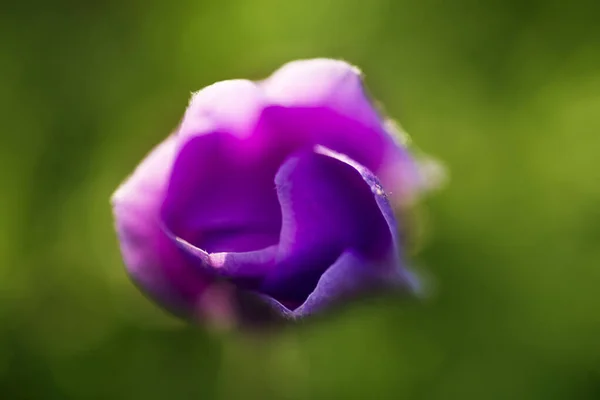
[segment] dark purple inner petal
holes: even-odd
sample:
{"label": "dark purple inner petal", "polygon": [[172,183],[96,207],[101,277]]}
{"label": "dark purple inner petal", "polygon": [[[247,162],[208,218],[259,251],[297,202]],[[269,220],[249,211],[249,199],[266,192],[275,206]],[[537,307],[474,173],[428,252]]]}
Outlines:
{"label": "dark purple inner petal", "polygon": [[283,303],[301,304],[314,289],[321,276],[338,258],[346,249],[352,249],[370,259],[381,259],[388,256],[393,245],[392,235],[386,217],[394,218],[392,214],[384,216],[375,198],[372,187],[367,184],[357,169],[342,160],[316,152],[311,149],[289,157],[279,170],[275,179],[282,211],[283,222],[279,247],[279,263],[264,280],[261,290]]}
{"label": "dark purple inner petal", "polygon": [[195,137],[187,142],[182,148],[175,162],[171,179],[162,211],[165,223],[176,236],[210,253],[217,252],[245,252],[259,249],[278,243],[281,224],[281,213],[273,181],[278,162],[266,158],[257,163],[244,157],[241,150],[242,142],[233,136],[220,133],[214,133]]}

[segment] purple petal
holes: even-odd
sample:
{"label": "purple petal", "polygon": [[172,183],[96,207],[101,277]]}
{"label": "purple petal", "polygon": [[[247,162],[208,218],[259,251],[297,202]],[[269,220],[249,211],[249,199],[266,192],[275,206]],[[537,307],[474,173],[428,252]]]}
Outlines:
{"label": "purple petal", "polygon": [[301,305],[314,289],[321,276],[338,258],[345,251],[352,250],[370,260],[390,262],[394,271],[399,257],[396,247],[396,224],[393,212],[378,181],[369,171],[345,157],[320,147],[313,151],[306,151],[293,155],[282,165],[275,179],[282,210],[282,226],[278,262],[262,284],[262,291],[286,305]]}
{"label": "purple petal", "polygon": [[398,270],[391,269],[388,265],[374,263],[349,251],[342,254],[337,260],[321,277],[316,287],[303,304],[292,312],[295,317],[303,317],[319,311],[355,294],[368,291],[380,286],[390,287],[406,281],[399,279],[401,275]]}
{"label": "purple petal", "polygon": [[295,308],[290,308],[271,296],[259,295],[260,299],[275,312],[287,319],[299,319],[325,310],[337,304],[346,299],[378,289],[396,289],[413,290],[413,279],[407,271],[401,269],[399,265],[390,260],[386,262],[376,262],[366,259],[352,251],[345,251],[322,275],[313,291],[301,305]]}
{"label": "purple petal", "polygon": [[126,181],[120,186],[111,199],[122,255],[128,271],[134,282],[144,291],[175,313],[180,314],[190,311],[198,295],[206,286],[206,277],[194,269],[182,258],[177,249],[162,231],[159,213],[177,144],[176,136],[171,136],[153,150]]}
{"label": "purple petal", "polygon": [[272,106],[267,110],[277,122],[280,127],[288,136],[310,137],[313,144],[321,144],[335,151],[346,154],[377,174],[394,199],[399,201],[412,194],[418,187],[420,179],[417,168],[412,159],[393,136],[394,132],[388,131],[385,122],[373,106],[363,87],[360,70],[344,61],[325,59],[313,59],[296,61],[286,64],[261,84],[267,98]]}
{"label": "purple petal", "polygon": [[243,156],[243,144],[234,136],[224,133],[216,132],[193,137],[183,144],[175,161],[169,185],[163,205],[162,214],[166,227],[177,237],[209,253],[232,252],[246,252],[260,249],[277,243],[281,224],[281,213],[273,182],[273,178],[279,161],[266,157],[262,160],[249,160]]}

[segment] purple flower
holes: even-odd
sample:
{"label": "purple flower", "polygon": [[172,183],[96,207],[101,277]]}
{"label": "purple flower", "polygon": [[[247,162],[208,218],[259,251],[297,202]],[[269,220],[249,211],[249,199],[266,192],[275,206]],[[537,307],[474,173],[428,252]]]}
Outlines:
{"label": "purple flower", "polygon": [[378,288],[412,288],[410,276],[402,263],[396,222],[391,204],[399,204],[410,195],[417,182],[416,166],[405,150],[395,140],[365,94],[359,70],[344,62],[324,59],[289,62],[264,81],[231,80],[217,83],[194,94],[178,130],[155,148],[113,195],[112,204],[123,257],[132,279],[144,292],[173,313],[191,318],[226,319],[234,315],[253,318],[258,309],[293,320],[314,313],[338,301]]}

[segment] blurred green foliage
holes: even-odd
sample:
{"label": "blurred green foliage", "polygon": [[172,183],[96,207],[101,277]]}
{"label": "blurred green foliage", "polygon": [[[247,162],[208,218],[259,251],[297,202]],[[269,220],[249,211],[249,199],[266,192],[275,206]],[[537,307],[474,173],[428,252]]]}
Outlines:
{"label": "blurred green foliage", "polygon": [[[269,399],[600,399],[600,82],[600,5],[597,1],[353,0],[110,1],[84,2],[61,0],[53,2],[16,2],[0,5],[0,109],[2,113],[0,156],[0,398],[5,399]],[[419,209],[423,235],[411,258],[426,279],[431,295],[418,303],[382,299],[361,303],[322,321],[255,342],[194,329],[165,315],[139,294],[124,274],[112,226],[108,197],[146,152],[177,124],[191,93],[215,81],[239,77],[261,79],[287,60],[319,56],[342,58],[361,66],[371,91],[402,124],[420,148],[444,161],[450,173],[449,185]]]}

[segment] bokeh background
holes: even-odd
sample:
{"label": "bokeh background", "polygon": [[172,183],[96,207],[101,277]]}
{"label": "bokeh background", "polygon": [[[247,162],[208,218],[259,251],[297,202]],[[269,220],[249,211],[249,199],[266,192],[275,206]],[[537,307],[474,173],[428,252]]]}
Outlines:
{"label": "bokeh background", "polygon": [[[596,1],[464,0],[343,0],[115,1],[84,2],[60,0],[52,2],[15,2],[0,5],[0,108],[2,116],[0,158],[0,399],[600,399],[600,3]],[[411,262],[427,281],[428,297],[416,302],[384,298],[361,302],[318,322],[273,335],[262,341],[190,327],[168,316],[142,297],[125,276],[112,227],[108,197],[139,160],[178,123],[191,92],[218,80],[240,77],[261,79],[287,60],[319,56],[342,58],[362,67],[370,90],[407,131],[418,148],[443,161],[450,175],[446,187],[431,196],[418,210],[419,238],[411,246]]]}

